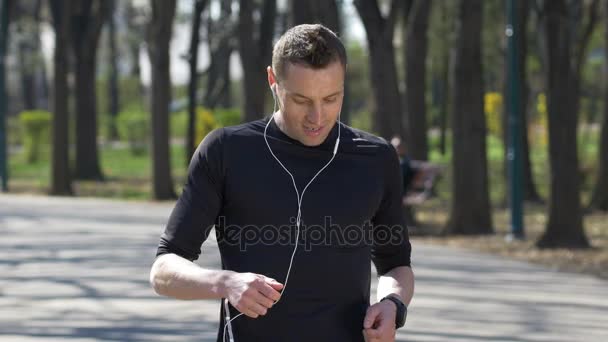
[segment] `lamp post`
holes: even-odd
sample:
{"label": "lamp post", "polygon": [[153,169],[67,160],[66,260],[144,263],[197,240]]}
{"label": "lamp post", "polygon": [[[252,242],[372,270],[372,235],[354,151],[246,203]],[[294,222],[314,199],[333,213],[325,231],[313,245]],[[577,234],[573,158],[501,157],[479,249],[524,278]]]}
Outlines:
{"label": "lamp post", "polygon": [[7,150],[6,124],[7,108],[7,101],[5,79],[6,81],[5,72],[5,65],[8,36],[8,23],[9,17],[8,13],[9,7],[9,0],[2,0],[0,4],[0,88],[0,189],[3,193],[8,191],[8,174],[7,159],[8,155]]}
{"label": "lamp post", "polygon": [[517,10],[516,3],[522,0],[507,0],[507,23],[505,32],[507,37],[508,63],[508,99],[509,103],[508,107],[508,113],[509,143],[507,155],[509,168],[509,194],[511,226],[511,232],[507,238],[511,239],[524,239],[523,214],[523,208],[522,155],[522,145],[520,105],[519,91],[520,83],[520,78],[518,61],[517,41],[520,37],[520,27],[517,23]]}

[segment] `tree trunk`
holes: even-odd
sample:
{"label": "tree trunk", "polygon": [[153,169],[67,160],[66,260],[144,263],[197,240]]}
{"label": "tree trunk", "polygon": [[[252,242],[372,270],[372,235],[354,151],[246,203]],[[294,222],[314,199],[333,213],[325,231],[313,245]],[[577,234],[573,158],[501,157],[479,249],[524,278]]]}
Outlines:
{"label": "tree trunk", "polygon": [[207,32],[210,60],[210,64],[206,71],[207,77],[207,84],[204,99],[204,105],[208,108],[215,108],[219,106],[226,108],[231,106],[230,81],[230,57],[237,44],[232,37],[236,34],[236,24],[231,19],[231,0],[222,0],[221,13],[220,18],[213,20],[209,12],[207,18],[208,27]]}
{"label": "tree trunk", "polygon": [[[405,86],[406,90],[405,97],[405,118],[408,139],[407,144],[407,152],[410,158],[417,160],[428,160],[426,109],[425,95],[426,91],[426,62],[428,42],[427,31],[431,6],[431,0],[410,0],[403,7],[404,12],[403,19],[403,39],[403,48],[406,72],[405,77]],[[406,223],[410,226],[417,226],[415,209],[408,205],[405,209]]]}
{"label": "tree trunk", "polygon": [[17,50],[18,54],[18,62],[20,73],[21,88],[23,107],[26,110],[31,110],[36,108],[36,99],[37,97],[35,85],[35,73],[33,67],[36,64],[32,61],[37,57],[33,48],[30,41],[26,40],[24,36],[19,39]]}
{"label": "tree trunk", "polygon": [[453,24],[450,24],[451,20],[449,4],[444,1],[440,1],[435,3],[439,11],[442,24],[440,33],[445,42],[439,53],[439,66],[440,72],[438,77],[439,79],[438,91],[439,95],[439,119],[440,133],[439,150],[441,155],[445,155],[447,150],[447,134],[449,114],[450,94],[450,80],[450,70],[449,66],[454,47],[450,38],[450,34],[453,30]]}
{"label": "tree trunk", "polygon": [[572,65],[572,55],[570,50],[572,42],[568,18],[568,9],[564,0],[544,1],[543,12],[548,65],[546,75],[549,139],[549,152],[551,172],[551,179],[549,209],[549,215],[545,233],[536,244],[540,247],[588,247],[589,243],[584,233],[580,200],[580,177],[578,171],[577,140],[577,120],[579,80]]}
{"label": "tree trunk", "polygon": [[[46,66],[45,63],[37,63],[34,76],[34,84],[36,96],[35,103],[36,108],[48,110],[49,108],[49,88],[47,78]],[[36,0],[34,7],[34,44],[35,54],[40,58],[42,58],[42,46],[40,24],[42,21],[41,17],[42,7],[42,0]]]}
{"label": "tree trunk", "polygon": [[240,0],[239,21],[239,48],[244,74],[244,79],[243,83],[244,87],[244,104],[243,115],[244,121],[250,121],[255,120],[263,116],[265,112],[265,101],[268,88],[266,72],[266,66],[271,65],[272,47],[272,41],[274,33],[274,22],[276,15],[276,0],[264,0],[261,12],[261,19],[256,27],[253,19],[255,10],[254,5],[252,0]]}
{"label": "tree trunk", "polygon": [[16,3],[15,10],[20,13],[15,13],[15,17],[19,18],[16,22],[19,32],[17,44],[17,59],[19,67],[22,99],[24,110],[30,110],[40,108],[48,108],[48,104],[46,104],[47,96],[44,92],[44,87],[39,84],[41,79],[41,74],[44,74],[44,64],[42,60],[40,34],[40,18],[41,0],[37,0],[34,2],[24,2]]}
{"label": "tree trunk", "polygon": [[118,2],[125,6],[125,19],[128,33],[127,38],[128,51],[131,64],[130,65],[129,75],[138,81],[138,89],[140,97],[143,99],[145,94],[143,85],[141,81],[140,50],[140,44],[145,38],[145,34],[141,33],[146,31],[139,19],[141,17],[136,6],[131,1],[123,2]]}
{"label": "tree trunk", "polygon": [[76,123],[76,155],[75,178],[85,180],[102,180],[103,176],[100,168],[97,141],[97,122],[96,99],[95,88],[96,62],[94,57],[88,55],[88,58],[77,58],[75,65],[75,81]]}
{"label": "tree trunk", "polygon": [[198,74],[198,55],[200,36],[200,30],[201,16],[206,4],[207,0],[195,0],[192,15],[193,15],[191,31],[190,50],[188,57],[190,78],[188,88],[188,118],[186,142],[185,151],[186,155],[185,162],[189,165],[195,149],[195,130],[196,114],[197,96]]}
{"label": "tree trunk", "polygon": [[446,54],[445,58],[446,64],[445,68],[442,72],[442,77],[440,81],[441,96],[440,109],[439,107],[440,115],[440,136],[439,149],[442,156],[446,154],[447,148],[447,135],[448,123],[449,111],[448,107],[449,103],[449,68],[446,66],[449,65],[449,54]]}
{"label": "tree trunk", "polygon": [[109,101],[108,106],[108,112],[110,116],[108,131],[110,140],[115,140],[119,139],[116,124],[118,115],[120,110],[119,106],[120,102],[119,95],[118,68],[118,54],[116,44],[116,25],[115,21],[116,5],[116,0],[108,0],[110,8],[108,20],[108,38],[110,66],[110,72],[108,86]]}
{"label": "tree trunk", "polygon": [[[608,106],[605,106],[604,111],[604,115],[601,126],[601,133],[599,151],[598,159],[599,165],[596,185],[595,185],[591,201],[589,205],[590,209],[595,209],[603,211],[608,211]],[[605,102],[608,103],[608,87],[605,88]]]}
{"label": "tree trunk", "polygon": [[445,228],[444,232],[448,234],[486,234],[493,233],[489,196],[487,170],[486,141],[486,127],[483,102],[482,65],[481,54],[482,0],[461,0],[459,4],[456,49],[454,59],[452,84],[451,88],[453,95],[452,115],[453,189],[453,195],[449,220]]}
{"label": "tree trunk", "polygon": [[[604,114],[601,126],[599,153],[598,158],[598,168],[597,179],[589,206],[590,209],[595,209],[603,211],[608,211],[608,86],[605,85],[604,94],[604,99],[605,103],[604,110]],[[606,2],[605,13],[605,35],[604,39],[605,43],[605,49],[604,70],[607,70],[608,58],[608,2]]]}
{"label": "tree trunk", "polygon": [[233,100],[231,84],[230,71],[230,60],[232,53],[235,48],[231,46],[226,46],[226,48],[222,50],[222,55],[227,57],[223,58],[224,62],[224,66],[222,69],[222,77],[221,75],[222,82],[220,87],[218,103],[220,107],[225,108],[229,108],[233,106]]}
{"label": "tree trunk", "polygon": [[69,26],[70,10],[72,6],[71,0],[50,0],[50,6],[55,34],[54,65],[53,99],[52,103],[53,119],[51,180],[50,195],[72,195],[73,193],[69,163],[68,104],[69,93],[67,77],[69,70],[69,64],[68,60],[69,50]]}
{"label": "tree trunk", "polygon": [[169,51],[172,32],[173,19],[175,14],[176,0],[151,0],[152,13],[149,28],[148,44],[151,67],[151,90],[152,138],[153,181],[153,194],[155,199],[159,200],[172,199],[176,197],[173,186],[171,172],[169,134],[169,107],[171,98],[170,67]]}
{"label": "tree trunk", "polygon": [[[141,70],[139,58],[140,52],[140,48],[139,43],[133,43],[130,47],[130,51],[132,62],[130,73],[131,76],[136,78],[141,81]],[[140,84],[140,88],[142,87]]]}
{"label": "tree trunk", "polygon": [[88,0],[76,3],[71,20],[72,30],[71,35],[75,58],[76,131],[76,154],[75,175],[76,179],[97,180],[102,180],[103,176],[100,168],[97,141],[97,116],[96,93],[96,53],[102,26],[108,13],[108,2],[104,0]]}
{"label": "tree trunk", "polygon": [[402,111],[401,96],[399,91],[393,39],[396,19],[401,4],[401,0],[393,0],[388,18],[383,18],[376,0],[358,0],[354,2],[365,27],[370,55],[370,74],[375,103],[375,112],[373,124],[374,130],[381,136],[388,139],[395,135],[403,136],[403,140],[408,141],[405,126],[402,122],[404,118]]}
{"label": "tree trunk", "polygon": [[536,187],[532,170],[532,165],[530,155],[530,148],[528,132],[528,122],[529,94],[529,88],[527,80],[527,74],[526,70],[527,60],[528,21],[530,10],[530,4],[529,0],[521,0],[516,2],[518,6],[518,11],[521,22],[520,38],[518,41],[518,50],[519,78],[521,82],[520,93],[520,110],[519,110],[522,133],[523,172],[524,182],[524,199],[527,201],[541,203],[542,199],[539,194]]}
{"label": "tree trunk", "polygon": [[219,106],[225,108],[233,107],[230,72],[230,61],[233,51],[238,48],[238,40],[233,38],[236,34],[237,23],[231,20],[232,14],[232,0],[222,0],[221,7],[221,13],[222,15],[221,20],[227,21],[232,25],[229,25],[231,34],[230,39],[224,39],[220,42],[220,46],[218,50],[219,59],[222,63],[220,70],[220,78],[222,81],[219,88],[218,103]]}
{"label": "tree trunk", "polygon": [[428,160],[427,128],[426,107],[425,97],[426,91],[426,60],[428,44],[427,32],[432,0],[416,0],[412,6],[406,21],[406,43],[404,44],[406,65],[406,100],[408,123],[409,138],[407,150],[411,158],[417,160]]}

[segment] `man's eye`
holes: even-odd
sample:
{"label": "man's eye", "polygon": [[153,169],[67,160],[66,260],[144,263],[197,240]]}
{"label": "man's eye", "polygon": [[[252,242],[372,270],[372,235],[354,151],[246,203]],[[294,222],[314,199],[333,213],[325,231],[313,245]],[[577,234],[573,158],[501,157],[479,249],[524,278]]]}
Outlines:
{"label": "man's eye", "polygon": [[327,103],[332,103],[336,101],[337,99],[337,97],[332,97],[325,100]]}
{"label": "man's eye", "polygon": [[304,100],[295,98],[295,99],[292,100],[297,104],[304,104],[308,101]]}

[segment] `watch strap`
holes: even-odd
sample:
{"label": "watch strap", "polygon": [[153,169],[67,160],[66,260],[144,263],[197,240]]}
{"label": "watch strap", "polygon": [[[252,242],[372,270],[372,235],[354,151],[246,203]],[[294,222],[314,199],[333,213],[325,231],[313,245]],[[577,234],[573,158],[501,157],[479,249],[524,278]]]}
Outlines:
{"label": "watch strap", "polygon": [[389,300],[395,303],[397,309],[396,314],[395,324],[397,329],[402,327],[405,323],[407,312],[407,308],[405,304],[398,298],[395,296],[391,295],[387,295],[387,296],[381,299],[380,301]]}

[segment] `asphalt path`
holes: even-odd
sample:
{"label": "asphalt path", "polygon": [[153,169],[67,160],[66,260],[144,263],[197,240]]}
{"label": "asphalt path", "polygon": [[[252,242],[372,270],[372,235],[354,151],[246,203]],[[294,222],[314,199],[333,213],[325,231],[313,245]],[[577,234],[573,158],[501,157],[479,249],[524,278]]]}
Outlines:
{"label": "asphalt path", "polygon": [[[139,203],[89,199],[51,198],[0,194],[0,341],[214,341],[218,325],[219,301],[179,301],[155,295],[148,284],[149,269],[155,254],[157,242],[172,207],[172,203]],[[469,251],[423,244],[413,240],[413,261],[416,278],[416,294],[410,306],[407,326],[398,332],[398,341],[489,341],[608,342],[608,282],[584,275],[556,272],[543,267]],[[198,263],[203,267],[219,268],[219,254],[216,243],[211,239],[203,245],[203,253]]]}

